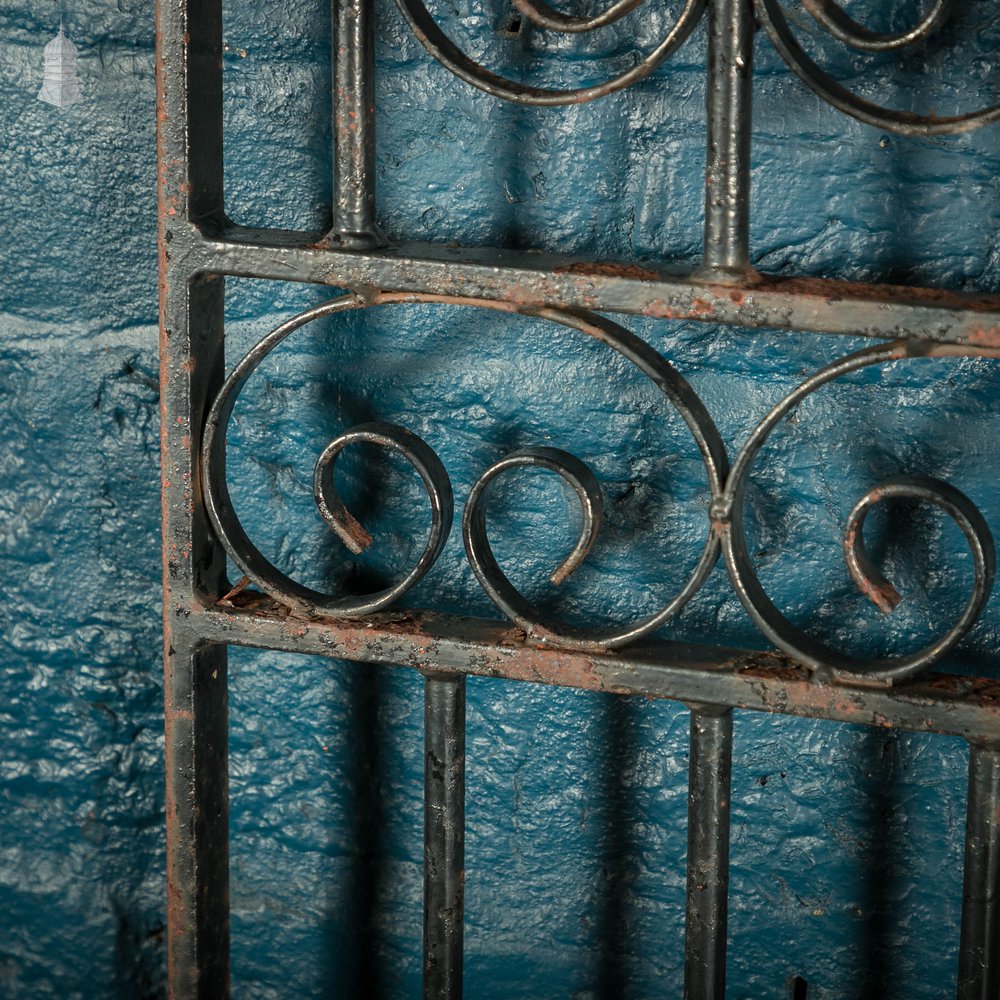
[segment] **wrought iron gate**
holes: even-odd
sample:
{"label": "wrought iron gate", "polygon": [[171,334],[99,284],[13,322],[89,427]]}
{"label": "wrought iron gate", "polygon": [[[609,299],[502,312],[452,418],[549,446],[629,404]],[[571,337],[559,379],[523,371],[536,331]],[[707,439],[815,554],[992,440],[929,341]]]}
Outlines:
{"label": "wrought iron gate", "polygon": [[[554,105],[595,99],[647,76],[686,40],[707,11],[707,190],[703,264],[691,273],[530,254],[413,243],[386,245],[376,225],[374,178],[373,33],[371,0],[333,0],[334,227],[325,237],[232,225],[224,211],[222,171],[222,0],[158,0],[158,74],[169,960],[170,996],[216,1000],[229,994],[226,647],[230,644],[413,667],[425,676],[425,799],[424,994],[428,997],[458,997],[462,979],[465,678],[471,674],[679,701],[691,707],[685,993],[694,999],[724,996],[733,708],[961,736],[971,747],[958,994],[961,1000],[996,1000],[1000,986],[1000,684],[982,679],[924,672],[971,629],[992,588],[996,558],[989,529],[971,500],[952,486],[929,477],[898,476],[873,489],[855,506],[845,530],[845,558],[857,587],[882,608],[899,598],[866,553],[862,527],[871,508],[891,497],[905,497],[936,505],[956,522],[967,540],[975,571],[971,593],[959,620],[919,652],[889,659],[850,657],[794,627],[765,594],[748,552],[743,521],[744,492],[758,452],[774,426],[813,390],[853,370],[909,358],[1000,354],[1000,298],[832,280],[770,277],[755,272],[748,256],[750,124],[753,36],[758,23],[795,73],[820,97],[863,122],[901,134],[930,136],[967,130],[1000,119],[1000,106],[952,118],[886,110],[847,91],[802,49],[777,0],[687,0],[666,38],[628,72],[600,86],[556,92],[507,80],[477,65],[444,34],[420,0],[398,0],[401,12],[430,54],[471,85],[524,105]],[[592,472],[574,456],[548,447],[512,453],[485,471],[466,500],[462,528],[468,558],[484,591],[515,625],[390,609],[437,558],[451,525],[453,501],[447,473],[430,446],[404,428],[382,423],[355,426],[329,444],[316,465],[315,496],[324,520],[349,548],[360,552],[370,540],[336,493],[334,470],[339,453],[356,442],[373,443],[402,455],[420,474],[431,502],[433,522],[424,553],[405,580],[360,600],[321,593],[288,579],[253,545],[231,506],[225,475],[226,429],[239,392],[269,351],[306,322],[332,313],[412,302],[457,304],[529,315],[578,330],[615,350],[652,381],[683,417],[699,449],[712,495],[703,553],[684,589],[665,608],[644,620],[594,635],[543,616],[508,580],[488,545],[484,498],[492,482],[513,466],[535,466],[558,474],[577,492],[583,513],[582,537],[555,577],[565,578],[585,558],[601,519],[601,490]],[[601,312],[866,337],[876,343],[821,370],[785,398],[758,426],[732,464],[708,411],[678,371],[647,344]],[[351,291],[288,322],[263,339],[227,373],[224,362],[223,277],[229,275],[317,283]],[[738,596],[774,652],[633,641],[659,630],[702,585],[721,554]],[[830,34],[855,49],[885,52],[922,41],[941,26],[952,4],[937,0],[921,24],[896,36],[869,31],[831,0],[804,0],[806,8]],[[590,31],[630,13],[642,0],[618,0],[597,17],[579,18],[559,13],[541,0],[514,0],[522,16],[553,32]],[[236,593],[225,577],[227,554],[253,586]]]}

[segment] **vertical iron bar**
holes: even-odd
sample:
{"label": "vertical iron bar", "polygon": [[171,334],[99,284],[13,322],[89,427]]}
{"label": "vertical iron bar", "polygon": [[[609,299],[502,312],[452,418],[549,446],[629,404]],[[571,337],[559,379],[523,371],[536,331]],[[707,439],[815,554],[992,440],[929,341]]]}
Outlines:
{"label": "vertical iron bar", "polygon": [[754,273],[749,258],[750,151],[752,95],[752,52],[755,23],[750,0],[709,0],[708,73],[706,96],[707,114],[707,157],[704,260],[700,269],[701,276],[718,281],[745,279]]}
{"label": "vertical iron bar", "polygon": [[731,775],[732,759],[732,711],[718,706],[698,705],[691,707],[691,736],[689,770],[688,854],[685,951],[685,1000],[722,1000],[725,993]]}
{"label": "vertical iron bar", "polygon": [[226,1000],[230,994],[229,965],[227,710],[226,648],[202,645],[190,623],[197,608],[219,596],[225,577],[225,555],[214,541],[202,504],[200,467],[201,433],[208,401],[221,383],[224,365],[223,323],[224,281],[214,276],[194,277],[185,261],[198,227],[210,227],[224,219],[222,141],[222,0],[157,0],[157,64],[162,472],[165,750],[166,754],[167,990],[170,1000]]}
{"label": "vertical iron bar", "polygon": [[332,0],[333,125],[334,129],[333,227],[325,239],[328,245],[354,249],[368,249],[383,243],[375,221],[374,0]]}
{"label": "vertical iron bar", "polygon": [[1000,994],[1000,872],[1000,746],[972,743],[970,749],[968,799],[967,805],[964,883],[957,1000],[996,1000]]}
{"label": "vertical iron bar", "polygon": [[171,1000],[224,1000],[229,997],[228,812],[227,684],[226,649],[218,646],[199,649],[168,633],[165,698],[167,791],[166,796],[168,908],[168,995]]}
{"label": "vertical iron bar", "polygon": [[423,995],[426,1000],[460,1000],[462,993],[464,899],[465,708],[465,679],[463,675],[425,677],[425,771]]}

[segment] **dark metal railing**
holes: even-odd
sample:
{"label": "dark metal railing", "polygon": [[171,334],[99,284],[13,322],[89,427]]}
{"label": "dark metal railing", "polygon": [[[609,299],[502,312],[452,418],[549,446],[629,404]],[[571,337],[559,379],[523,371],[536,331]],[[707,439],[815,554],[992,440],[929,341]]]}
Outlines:
{"label": "dark metal railing", "polygon": [[[509,80],[473,62],[441,29],[420,0],[398,0],[399,9],[429,53],[466,82],[504,99],[535,106],[577,103],[601,97],[647,76],[687,40],[708,8],[706,213],[703,262],[691,271],[430,244],[387,243],[377,227],[375,188],[373,0],[333,0],[334,227],[326,235],[255,229],[232,224],[225,214],[222,177],[222,0],[158,0],[158,62],[169,965],[169,992],[174,999],[228,997],[227,646],[237,645],[404,666],[425,674],[425,793],[424,996],[460,997],[463,940],[465,677],[487,676],[680,701],[691,708],[685,996],[719,1000],[725,993],[730,790],[734,708],[962,736],[971,747],[958,991],[959,1000],[997,1000],[1000,974],[1000,682],[925,672],[967,634],[989,598],[996,569],[991,530],[971,500],[953,486],[923,475],[898,476],[877,485],[856,504],[845,527],[844,555],[860,592],[887,611],[900,599],[866,552],[863,528],[870,509],[897,496],[936,506],[958,524],[972,555],[973,583],[961,616],[918,651],[888,658],[851,657],[795,627],[772,602],[755,573],[743,526],[744,495],[757,455],[773,428],[808,394],[846,373],[899,360],[1000,355],[1000,298],[814,278],[776,278],[755,272],[748,253],[753,33],[759,23],[792,71],[831,106],[881,129],[921,137],[960,132],[1000,119],[1000,105],[951,117],[886,109],[851,93],[802,49],[777,0],[687,0],[665,38],[627,72],[600,85],[559,92]],[[453,498],[448,473],[430,445],[403,427],[378,422],[354,427],[330,442],[315,465],[314,492],[321,517],[348,548],[360,553],[372,540],[336,491],[337,456],[362,441],[405,457],[423,481],[433,515],[428,540],[416,566],[386,590],[359,598],[323,593],[288,578],[257,549],[232,508],[225,473],[227,427],[240,393],[271,349],[317,317],[416,301],[524,314],[562,325],[615,351],[654,383],[684,420],[701,454],[711,495],[703,549],[684,587],[651,616],[594,633],[568,626],[535,608],[504,575],[487,539],[485,497],[493,482],[513,467],[531,466],[554,472],[575,490],[583,514],[580,540],[552,577],[560,583],[584,560],[601,527],[602,495],[598,480],[580,459],[552,447],[514,452],[483,472],[466,499],[462,528],[467,557],[484,592],[518,628],[429,612],[393,613],[392,606],[435,563],[453,524]],[[707,408],[680,373],[651,346],[601,312],[865,337],[879,342],[823,368],[789,394],[753,429],[732,463]],[[226,275],[318,283],[349,291],[282,324],[225,373],[223,291]],[[705,583],[721,554],[735,592],[774,651],[698,646],[651,639]],[[803,0],[818,25],[836,40],[864,52],[889,52],[929,39],[944,23],[952,3],[937,0],[914,28],[894,35],[870,31],[831,0]],[[639,7],[643,0],[619,0],[593,18],[567,16],[540,0],[513,0],[521,14],[545,30],[572,33],[599,29]],[[225,577],[227,555],[245,576],[235,587]]]}

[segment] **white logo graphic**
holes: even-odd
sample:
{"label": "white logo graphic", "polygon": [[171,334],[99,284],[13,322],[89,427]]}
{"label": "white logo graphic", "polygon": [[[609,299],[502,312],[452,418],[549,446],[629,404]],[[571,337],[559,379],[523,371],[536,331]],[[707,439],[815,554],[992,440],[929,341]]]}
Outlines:
{"label": "white logo graphic", "polygon": [[43,83],[38,95],[38,99],[63,109],[84,100],[77,74],[77,47],[64,35],[62,23],[58,35],[45,46]]}

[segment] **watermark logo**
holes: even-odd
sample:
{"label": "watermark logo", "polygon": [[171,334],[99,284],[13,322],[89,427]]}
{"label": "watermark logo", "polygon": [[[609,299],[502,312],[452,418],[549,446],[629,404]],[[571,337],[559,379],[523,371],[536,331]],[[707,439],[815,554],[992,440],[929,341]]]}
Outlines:
{"label": "watermark logo", "polygon": [[59,32],[45,47],[44,58],[44,73],[42,86],[38,94],[38,99],[64,110],[84,99],[77,71],[77,47],[65,36],[62,23],[60,23]]}

